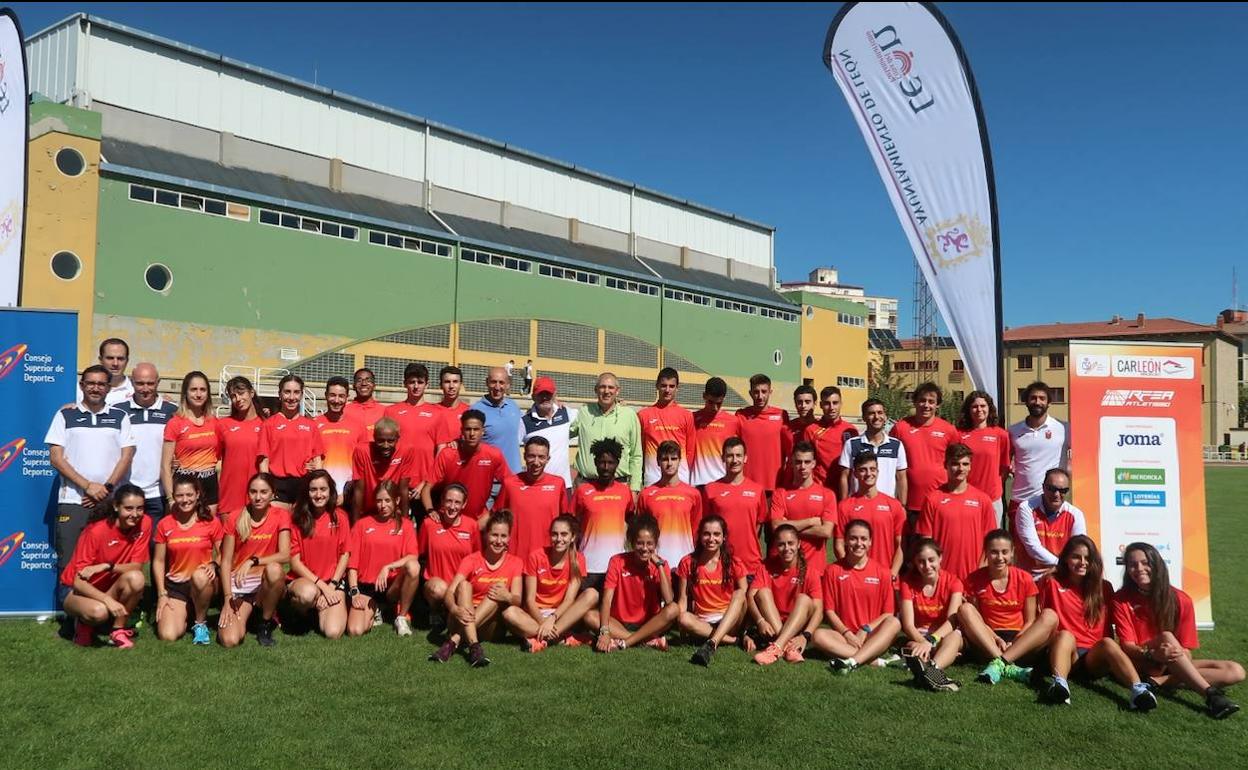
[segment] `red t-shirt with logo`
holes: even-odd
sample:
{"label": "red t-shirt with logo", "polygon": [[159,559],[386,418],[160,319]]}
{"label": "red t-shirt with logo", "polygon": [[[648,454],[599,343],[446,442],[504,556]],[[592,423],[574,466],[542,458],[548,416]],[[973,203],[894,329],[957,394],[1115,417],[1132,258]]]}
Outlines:
{"label": "red t-shirt with logo", "polygon": [[681,447],[681,470],[679,474],[682,481],[688,481],[691,459],[696,452],[694,419],[691,411],[673,403],[665,406],[652,405],[641,409],[638,413],[641,433],[644,483],[651,484],[657,481],[661,475],[658,464],[657,448],[660,443],[670,440],[676,442]]}
{"label": "red t-shirt with logo", "polygon": [[[1044,548],[1054,555],[1060,554],[1066,544],[1074,534],[1075,517],[1065,506],[1051,521],[1046,517],[1043,504],[1030,510],[1038,540]],[[1040,564],[1029,554],[1015,531],[1013,540],[1017,566],[1035,573],[1049,566]],[[1022,505],[1026,506],[1026,501],[1022,501]]]}
{"label": "red t-shirt with logo", "polygon": [[206,522],[195,516],[188,527],[183,528],[172,514],[162,517],[155,529],[155,543],[166,545],[166,578],[175,582],[185,582],[190,580],[195,570],[204,565],[213,562],[214,547],[219,546],[225,534],[219,519],[214,518]]}
{"label": "red t-shirt with logo", "polygon": [[485,599],[493,585],[501,584],[510,591],[513,580],[522,576],[524,563],[520,558],[510,553],[505,553],[499,563],[492,568],[483,552],[477,551],[465,556],[457,570],[457,574],[462,575],[472,588],[472,601],[475,606]]}
{"label": "red t-shirt with logo", "polygon": [[1002,499],[1003,493],[1002,473],[1011,470],[1011,444],[1008,431],[998,425],[960,432],[958,440],[972,450],[972,465],[968,479],[969,483],[984,492],[994,501]]}
{"label": "red t-shirt with logo", "polygon": [[696,578],[691,578],[695,570],[694,555],[690,554],[682,558],[674,574],[688,584],[687,594],[691,597],[695,613],[704,616],[722,615],[728,608],[739,581],[745,579],[749,573],[739,559],[733,558],[729,570],[729,581],[724,583],[724,558],[717,558],[714,569],[708,569],[706,564],[696,564]]}
{"label": "red t-shirt with logo", "polygon": [[326,414],[316,416],[315,422],[320,432],[325,451],[323,468],[332,476],[339,496],[343,493],[347,482],[353,479],[353,461],[355,448],[362,444],[367,447],[370,435],[360,416],[345,414],[336,421],[331,421]]}
{"label": "red t-shirt with logo", "polygon": [[[350,536],[349,518],[345,510],[340,508],[332,513],[326,512],[317,517],[314,522],[312,535],[304,536],[301,529],[292,521],[291,532],[291,556],[299,555],[303,565],[321,580],[329,580],[333,578],[339,561],[342,555],[348,552]],[[291,570],[289,577],[294,580],[298,576]]]}
{"label": "red t-shirt with logo", "polygon": [[[598,573],[605,572],[612,557],[620,553],[626,545],[626,520],[634,510],[631,490],[629,484],[614,479],[603,490],[595,483],[584,483],[574,491],[574,511],[581,525],[580,550],[585,556],[591,572]],[[660,542],[662,542],[662,530],[660,530]]]}
{"label": "red t-shirt with logo", "polygon": [[897,549],[897,538],[902,536],[906,521],[905,509],[897,499],[881,492],[872,498],[855,495],[849,497],[839,503],[836,537],[844,539],[846,530],[850,522],[857,519],[865,520],[871,527],[872,537],[869,557],[891,568]]}
{"label": "red t-shirt with logo", "polygon": [[371,443],[361,443],[355,447],[352,458],[352,477],[363,490],[364,510],[360,514],[370,511],[375,504],[375,489],[382,480],[394,481],[397,485],[404,478],[409,479],[409,486],[417,484],[425,480],[428,469],[417,462],[413,450],[396,448],[388,459],[382,461],[380,466],[373,460]]}
{"label": "red t-shirt with logo", "polygon": [[1111,584],[1107,581],[1102,581],[1102,594],[1103,598],[1102,611],[1099,618],[1095,623],[1089,624],[1084,618],[1084,600],[1079,586],[1059,580],[1056,576],[1051,576],[1040,582],[1040,606],[1054,610],[1059,620],[1058,628],[1069,632],[1075,637],[1077,648],[1091,648],[1102,639],[1110,635],[1110,624],[1115,612],[1113,605],[1114,593]]}
{"label": "red t-shirt with logo", "polygon": [[550,544],[549,530],[554,519],[568,510],[566,488],[562,478],[545,472],[535,483],[529,483],[527,473],[510,475],[503,480],[500,492],[492,507],[494,511],[509,509],[513,515],[509,551],[524,559],[535,548],[544,548]]}
{"label": "red t-shirt with logo", "polygon": [[665,562],[662,568],[650,561],[643,563],[633,552],[616,554],[609,560],[604,581],[604,590],[615,590],[610,615],[622,623],[640,624],[655,616],[661,610],[661,576],[665,573],[670,581],[670,566]]}
{"label": "red t-shirt with logo", "polygon": [[948,571],[961,580],[980,567],[983,550],[983,537],[999,526],[991,501],[985,493],[968,485],[964,492],[954,493],[938,489],[928,494],[915,527],[917,534],[934,539],[943,548],[942,571]]}
{"label": "red t-shirt with logo", "polygon": [[893,614],[896,610],[890,569],[869,558],[867,563],[860,569],[837,562],[830,565],[823,575],[822,595],[825,609],[834,611],[850,631],[857,632],[865,625],[873,623],[881,614]]}
{"label": "red t-shirt with logo", "polygon": [[[60,576],[60,580],[63,585],[72,587],[79,571],[93,565],[111,563],[115,565],[134,563],[147,563],[149,559],[149,545],[153,530],[150,518],[144,515],[129,532],[124,532],[116,526],[111,517],[91,522],[82,531],[69,564],[65,567]],[[120,576],[109,569],[92,576],[88,582],[100,591],[108,591]]]}
{"label": "red t-shirt with logo", "polygon": [[302,477],[307,471],[307,464],[312,458],[324,456],[325,450],[321,435],[314,420],[301,415],[288,418],[279,412],[266,420],[261,431],[259,455],[269,459],[269,472],[279,478]]}
{"label": "red t-shirt with logo", "polygon": [[908,494],[905,503],[907,510],[920,510],[928,493],[944,485],[948,479],[945,464],[945,450],[958,440],[960,435],[953,425],[938,417],[933,418],[930,424],[923,426],[915,425],[911,416],[895,423],[889,434],[901,442],[905,449],[908,464],[907,473]]}
{"label": "red t-shirt with logo", "polygon": [[437,405],[443,410],[441,419],[435,432],[435,440],[437,444],[446,444],[459,439],[462,434],[462,425],[460,419],[461,415],[469,409],[469,405],[457,400],[452,406],[446,406],[442,404]]}
{"label": "red t-shirt with logo", "polygon": [[437,515],[424,518],[418,536],[418,549],[425,563],[424,579],[439,579],[449,584],[459,566],[468,555],[480,550],[480,531],[475,521],[462,515],[454,525],[443,524]]}
{"label": "red t-shirt with logo", "polygon": [[753,587],[761,589],[766,588],[771,591],[777,610],[783,620],[787,620],[793,609],[799,595],[804,594],[811,598],[817,605],[822,603],[821,573],[817,573],[808,567],[803,578],[796,562],[787,569],[777,556],[767,558]]}
{"label": "red t-shirt with logo", "polygon": [[385,405],[371,397],[367,402],[362,403],[353,399],[346,404],[344,411],[347,415],[358,418],[365,427],[367,432],[368,440],[372,438],[375,425],[385,414]]}
{"label": "red t-shirt with logo", "polygon": [[[777,489],[773,494],[770,512],[771,523],[817,518],[824,522],[835,522],[837,518],[836,498],[832,491],[819,484],[814,484],[803,489]],[[827,559],[826,545],[828,538],[812,536],[807,529],[799,533],[800,546],[809,569],[820,574],[826,569]]]}
{"label": "red t-shirt with logo", "polygon": [[759,544],[758,527],[768,520],[769,512],[765,493],[761,484],[746,478],[739,484],[732,484],[720,481],[706,485],[703,492],[703,517],[713,514],[722,517],[727,525],[727,540],[733,550],[734,556],[742,560],[749,571],[756,571],[763,561]]}
{"label": "red t-shirt with logo", "polygon": [[948,610],[954,594],[963,593],[964,589],[962,582],[950,573],[942,569],[938,575],[937,583],[933,594],[929,596],[924,593],[923,577],[911,571],[900,583],[900,597],[903,602],[908,600],[912,602],[915,628],[927,631],[940,627],[948,617]]}
{"label": "red t-shirt with logo", "polygon": [[428,479],[434,486],[438,495],[447,484],[458,483],[465,487],[469,494],[462,514],[474,520],[484,514],[494,483],[503,481],[509,471],[506,461],[500,450],[483,442],[469,455],[456,446],[446,447],[437,455]]}
{"label": "red t-shirt with logo", "polygon": [[202,425],[197,425],[187,417],[175,414],[165,425],[163,440],[174,443],[174,459],[179,470],[195,473],[215,471],[218,459],[219,440],[216,426],[217,420],[211,415],[206,416]]}
{"label": "red t-shirt with logo", "polygon": [[693,550],[694,536],[702,517],[702,495],[694,486],[681,482],[674,486],[648,486],[640,492],[637,506],[638,512],[651,514],[658,523],[661,534],[658,551],[665,560],[678,563],[683,556]]}
{"label": "red t-shirt with logo", "polygon": [[831,489],[836,487],[839,460],[844,444],[848,439],[858,435],[859,431],[853,425],[840,418],[835,423],[823,418],[804,429],[802,439],[810,443],[815,447],[816,459],[815,478],[818,483],[828,485]]}
{"label": "red t-shirt with logo", "polygon": [[762,486],[767,491],[774,490],[780,477],[784,458],[791,454],[792,436],[787,429],[788,414],[785,410],[772,406],[761,408],[751,406],[737,410],[740,436],[746,447],[747,459],[744,472],[747,478]]}
{"label": "red t-shirt with logo", "polygon": [[726,439],[740,436],[740,421],[736,415],[723,409],[712,412],[705,408],[693,413],[695,429],[695,448],[693,453],[690,483],[696,487],[721,479],[725,474],[725,468],[722,457],[722,448]]}
{"label": "red t-shirt with logo", "polygon": [[230,415],[216,420],[214,426],[218,438],[221,463],[219,482],[219,512],[231,513],[244,507],[247,503],[247,483],[258,470],[260,439],[264,423],[260,417],[239,421]]}
{"label": "red t-shirt with logo", "polygon": [[1009,566],[1006,588],[999,592],[992,584],[992,578],[988,567],[981,568],[970,574],[965,582],[964,599],[976,607],[988,627],[995,631],[1021,631],[1025,624],[1025,606],[1027,599],[1037,595],[1039,591],[1031,575],[1018,567]]}
{"label": "red t-shirt with logo", "polygon": [[[269,506],[263,521],[258,524],[252,521],[249,537],[244,541],[240,539],[237,528],[239,516],[251,516],[245,508],[228,515],[225,527],[225,537],[234,539],[234,549],[231,572],[252,557],[262,558],[277,553],[279,549],[279,536],[282,531],[289,532],[292,528],[289,511],[277,506]],[[263,568],[257,566],[252,568],[251,573]]]}
{"label": "red t-shirt with logo", "polygon": [[[558,568],[552,566],[548,548],[537,548],[530,553],[525,564],[524,575],[534,577],[536,584],[535,602],[540,609],[556,609],[564,602],[571,578],[571,561],[566,555]],[[578,551],[576,561],[582,579],[587,573],[586,560]]]}
{"label": "red t-shirt with logo", "polygon": [[433,458],[438,437],[446,418],[445,409],[439,405],[423,402],[413,405],[405,401],[389,405],[385,410],[385,416],[395,420],[400,429],[398,445],[398,449],[412,448],[417,458]]}
{"label": "red t-shirt with logo", "polygon": [[382,567],[398,560],[402,557],[419,555],[419,546],[412,522],[405,516],[401,517],[397,527],[394,520],[381,520],[372,514],[357,520],[352,528],[349,547],[350,553],[348,568],[357,570],[357,582],[370,584],[374,583]]}
{"label": "red t-shirt with logo", "polygon": [[[1114,595],[1114,621],[1116,634],[1120,642],[1140,646],[1146,645],[1158,637],[1160,633],[1149,599],[1130,586],[1125,586]],[[1194,608],[1191,598],[1182,590],[1171,588],[1176,602],[1175,627],[1172,632],[1181,646],[1188,650],[1196,649],[1200,646],[1196,628]]]}

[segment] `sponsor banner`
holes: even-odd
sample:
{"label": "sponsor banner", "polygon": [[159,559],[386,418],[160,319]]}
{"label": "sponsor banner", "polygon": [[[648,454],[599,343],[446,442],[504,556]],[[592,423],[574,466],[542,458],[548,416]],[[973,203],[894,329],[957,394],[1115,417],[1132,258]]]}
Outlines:
{"label": "sponsor banner", "polygon": [[1087,513],[1089,533],[1099,544],[1106,560],[1106,577],[1117,585],[1121,584],[1124,548],[1133,541],[1152,543],[1167,561],[1173,583],[1192,596],[1199,625],[1212,627],[1211,588],[1207,543],[1202,431],[1200,368],[1203,352],[1199,345],[1125,342],[1070,342],[1069,360],[1076,363],[1070,375],[1072,473],[1079,506]]}
{"label": "sponsor banner", "polygon": [[1002,341],[996,201],[987,133],[970,66],[949,24],[930,3],[847,3],[833,21],[825,40],[824,60],[838,84],[863,135],[917,261],[973,382],[1004,404],[998,392]]}
{"label": "sponsor banner", "polygon": [[28,123],[27,75],[22,33],[15,14],[9,8],[0,8],[0,158],[4,158],[0,165],[0,307],[15,307],[19,303],[21,259],[24,238]]}
{"label": "sponsor banner", "polygon": [[0,519],[0,615],[42,615],[56,610],[57,563],[51,535],[56,508],[58,476],[51,464],[49,450],[43,440],[55,411],[75,399],[76,381],[77,315],[73,312],[0,308],[0,403],[10,405],[5,421],[0,421],[0,499],[5,503]]}

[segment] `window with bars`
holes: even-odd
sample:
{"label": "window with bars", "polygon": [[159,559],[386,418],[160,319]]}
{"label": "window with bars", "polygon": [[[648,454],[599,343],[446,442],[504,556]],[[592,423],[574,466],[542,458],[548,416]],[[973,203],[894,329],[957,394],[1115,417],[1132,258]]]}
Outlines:
{"label": "window with bars", "polygon": [[598,328],[585,325],[553,321],[539,321],[537,333],[537,352],[539,357],[589,362],[596,362],[598,358]]}
{"label": "window with bars", "polygon": [[555,382],[559,395],[560,400],[592,401],[596,399],[595,387],[597,382],[597,376],[584,374],[542,371],[542,375],[551,377]]}
{"label": "window with bars", "polygon": [[530,348],[530,322],[526,319],[498,319],[492,320],[462,322],[459,327],[459,348],[467,350],[505,354],[511,356],[521,356],[528,357]]}
{"label": "window with bars", "polygon": [[669,366],[676,369],[682,373],[688,372],[693,373],[705,373],[705,370],[679,355],[669,350],[664,350],[663,357],[664,365]]}
{"label": "window with bars", "polygon": [[1028,354],[1025,354],[1016,356],[1017,369],[1025,371],[1033,369],[1033,356]]}
{"label": "window with bars", "polygon": [[303,378],[306,383],[317,383],[324,382],[334,376],[342,376],[351,379],[355,366],[355,358],[352,354],[337,352],[320,355],[290,367],[290,372]]}
{"label": "window with bars", "polygon": [[538,263],[538,274],[545,277],[564,280],[587,285],[598,285],[601,277],[596,274],[574,269]]}
{"label": "window with bars", "polygon": [[634,378],[620,378],[619,382],[620,386],[619,397],[624,400],[636,402],[649,402],[655,399],[656,391],[654,381]]}
{"label": "window with bars", "polygon": [[664,289],[664,298],[672,300],[692,304],[704,306],[708,306],[712,303],[710,297],[700,294],[674,289]]}
{"label": "window with bars", "polygon": [[605,287],[650,296],[658,296],[658,287],[651,284],[607,276],[605,279]]}
{"label": "window with bars", "polygon": [[377,338],[382,341],[431,347],[448,348],[450,344],[450,324],[408,330]]}
{"label": "window with bars", "polygon": [[396,387],[403,387],[403,372],[410,363],[423,363],[430,372],[431,381],[436,379],[438,371],[449,363],[444,360],[437,361],[409,358],[378,356],[365,356],[365,366],[374,372],[377,385]]}
{"label": "window with bars", "polygon": [[530,261],[514,257],[486,252],[473,249],[461,248],[461,260],[519,272],[532,273],[532,265]]}
{"label": "window with bars", "polygon": [[1064,353],[1048,354],[1048,369],[1064,369],[1066,366],[1066,357]]}
{"label": "window with bars", "polygon": [[451,245],[415,237],[375,230],[369,230],[369,244],[423,253],[429,255],[447,258],[451,257]]}
{"label": "window with bars", "polygon": [[761,316],[789,322],[795,322],[799,319],[796,313],[760,306],[758,311]]}
{"label": "window with bars", "polygon": [[838,376],[836,386],[846,388],[866,388],[866,380],[862,378],[843,376]]}
{"label": "window with bars", "polygon": [[191,193],[184,193],[138,184],[129,184],[129,198],[135,201],[144,202],[204,214],[242,221],[251,221],[251,207],[244,205]]}
{"label": "window with bars", "polygon": [[865,326],[866,322],[865,317],[852,314],[838,312],[838,322],[844,325],[857,326]]}
{"label": "window with bars", "polygon": [[752,305],[731,300],[721,299],[718,298],[714,300],[714,306],[718,309],[722,309],[752,315],[756,313],[757,308]]}
{"label": "window with bars", "polygon": [[350,225],[284,212],[266,209],[259,209],[259,222],[263,225],[279,227],[323,236],[355,241],[358,235],[358,228]]}
{"label": "window with bars", "polygon": [[622,365],[652,368],[658,368],[658,348],[651,344],[629,336],[607,331],[605,337],[604,362],[609,365]]}

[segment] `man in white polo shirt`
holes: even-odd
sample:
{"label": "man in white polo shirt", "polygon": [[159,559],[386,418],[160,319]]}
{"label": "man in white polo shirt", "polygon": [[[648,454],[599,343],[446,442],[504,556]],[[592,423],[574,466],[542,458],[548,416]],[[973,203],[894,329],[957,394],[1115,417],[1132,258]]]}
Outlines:
{"label": "man in white polo shirt", "polygon": [[549,441],[549,461],[545,467],[545,472],[563,479],[566,487],[571,488],[569,451],[571,423],[576,419],[577,411],[556,401],[556,385],[552,378],[544,376],[537,379],[533,386],[534,406],[522,416],[520,443],[526,442],[530,437],[539,436]]}
{"label": "man in white polo shirt", "polygon": [[1037,381],[1028,386],[1023,394],[1023,403],[1028,407],[1028,417],[1009,428],[1013,459],[1013,482],[1009,512],[1012,516],[1022,504],[1041,493],[1046,472],[1055,468],[1066,469],[1069,446],[1069,436],[1066,424],[1048,415],[1051,389],[1043,382]]}
{"label": "man in white polo shirt", "polygon": [[135,443],[135,451],[129,474],[129,481],[144,490],[146,514],[151,517],[154,526],[166,512],[166,498],[172,495],[172,490],[162,490],[160,476],[165,427],[177,410],[177,406],[158,394],[159,373],[152,363],[140,363],[132,369],[131,378],[134,388],[134,397],[120,405],[128,414]]}
{"label": "man in white polo shirt", "polygon": [[[134,390],[132,380],[125,375],[130,353],[127,341],[119,338],[109,338],[100,343],[98,350],[98,362],[109,374],[109,390],[105,397],[105,403],[109,406],[121,406],[132,397]],[[83,393],[80,386],[77,392],[77,402],[83,402]]]}
{"label": "man in white polo shirt", "polygon": [[116,485],[127,477],[135,451],[135,443],[127,411],[106,405],[105,398],[110,386],[110,371],[103,366],[93,365],[82,372],[80,383],[84,399],[77,404],[60,409],[54,416],[45,438],[50,450],[50,461],[61,477],[55,533],[55,545],[60,572],[71,560],[78,538],[86,524],[91,510],[106,501]]}

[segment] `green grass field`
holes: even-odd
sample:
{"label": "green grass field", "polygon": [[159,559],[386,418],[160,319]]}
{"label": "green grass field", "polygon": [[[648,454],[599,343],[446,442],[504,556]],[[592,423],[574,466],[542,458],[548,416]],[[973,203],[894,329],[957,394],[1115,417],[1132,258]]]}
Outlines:
{"label": "green grass field", "polygon": [[[950,673],[966,685],[960,693],[931,693],[913,688],[904,669],[868,669],[838,678],[820,662],[759,668],[737,649],[722,651],[705,671],[686,662],[693,648],[676,646],[666,654],[644,649],[601,657],[582,649],[553,649],[531,657],[510,645],[489,645],[493,666],[474,671],[459,657],[443,667],[425,660],[432,647],[421,634],[401,640],[387,627],[362,639],[327,642],[317,636],[278,636],[279,647],[264,651],[251,639],[239,650],[161,643],[144,633],[133,650],[79,649],[55,636],[53,623],[0,622],[0,697],[4,725],[0,767],[370,767],[624,766],[763,767],[783,765],[1073,767],[1223,767],[1241,765],[1248,742],[1248,711],[1217,723],[1202,714],[1203,700],[1190,693],[1162,698],[1159,709],[1146,715],[1125,711],[1124,689],[1107,681],[1091,689],[1076,684],[1071,707],[1042,706],[1032,690],[1006,681],[994,688],[972,682],[977,667],[959,664]],[[1238,503],[1248,496],[1248,470],[1208,468],[1209,520],[1217,630],[1202,635],[1202,656],[1248,660],[1248,575],[1235,560],[1248,547],[1248,528]],[[1231,690],[1231,696],[1248,706],[1248,684]]]}

